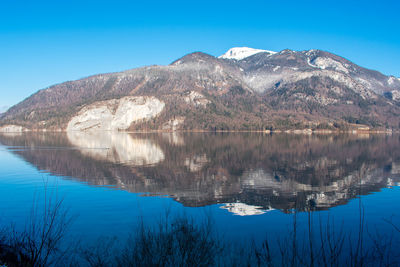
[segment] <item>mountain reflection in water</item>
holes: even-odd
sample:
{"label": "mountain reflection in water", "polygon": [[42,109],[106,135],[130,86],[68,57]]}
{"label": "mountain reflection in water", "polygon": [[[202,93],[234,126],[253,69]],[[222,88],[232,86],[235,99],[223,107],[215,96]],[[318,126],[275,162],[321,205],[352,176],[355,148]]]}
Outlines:
{"label": "mountain reflection in water", "polygon": [[322,210],[346,203],[360,194],[367,194],[395,184],[400,180],[400,136],[314,135],[287,135],[283,134],[269,135],[249,133],[181,133],[134,134],[99,132],[87,133],[73,132],[68,134],[60,133],[29,133],[14,135],[0,135],[0,143],[41,170],[98,186],[110,186],[131,192],[147,195],[166,195],[187,206],[202,206],[219,203],[225,203],[221,207],[239,215],[250,215],[261,214],[274,209],[289,212],[294,209],[304,210],[311,204],[315,210]]}
{"label": "mountain reflection in water", "polygon": [[164,160],[164,154],[160,147],[155,143],[148,139],[139,139],[127,134],[111,134],[108,132],[68,132],[67,137],[71,144],[75,147],[79,148],[79,151],[84,155],[99,161],[106,161],[114,163],[120,163],[129,166],[135,166],[154,165]]}

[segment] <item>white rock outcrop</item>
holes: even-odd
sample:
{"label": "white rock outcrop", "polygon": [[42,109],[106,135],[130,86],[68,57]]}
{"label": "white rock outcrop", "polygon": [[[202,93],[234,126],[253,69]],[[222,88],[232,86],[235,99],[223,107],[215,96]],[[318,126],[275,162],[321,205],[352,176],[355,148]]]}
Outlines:
{"label": "white rock outcrop", "polygon": [[85,107],[68,122],[67,131],[81,131],[94,130],[111,131],[126,130],[130,127],[132,123],[144,120],[148,120],[155,117],[162,112],[165,106],[165,103],[155,97],[139,96],[135,97],[130,96],[119,99],[114,99],[106,101],[102,101],[91,104]]}
{"label": "white rock outcrop", "polygon": [[392,95],[392,99],[396,101],[399,101],[400,99],[400,91],[396,90],[392,90],[394,91],[391,91]]}
{"label": "white rock outcrop", "polygon": [[23,132],[28,131],[28,129],[24,127],[17,125],[5,125],[1,127],[0,128],[0,132],[7,133],[19,133]]}
{"label": "white rock outcrop", "polygon": [[195,91],[190,91],[190,93],[184,97],[184,101],[189,104],[191,104],[195,106],[202,106],[204,107],[211,102],[200,93]]}
{"label": "white rock outcrop", "polygon": [[173,131],[174,131],[178,130],[183,123],[184,123],[185,117],[177,117],[175,118],[170,120],[166,122],[162,125],[162,130]]}

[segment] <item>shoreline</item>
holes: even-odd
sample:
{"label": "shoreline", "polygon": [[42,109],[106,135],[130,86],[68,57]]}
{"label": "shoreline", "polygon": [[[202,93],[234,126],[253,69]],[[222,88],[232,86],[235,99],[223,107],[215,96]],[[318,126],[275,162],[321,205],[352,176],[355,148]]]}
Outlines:
{"label": "shoreline", "polygon": [[0,131],[0,133],[53,133],[65,133],[72,132],[79,133],[98,132],[121,133],[253,133],[276,134],[303,134],[307,135],[318,134],[399,134],[400,130],[360,130],[356,129],[350,130],[338,130],[320,129],[316,130],[308,129],[288,129],[284,130],[279,129],[275,130],[172,130],[147,130],[125,131],[102,130],[74,131],[68,131],[59,129],[55,130],[47,129],[25,129],[18,131]]}

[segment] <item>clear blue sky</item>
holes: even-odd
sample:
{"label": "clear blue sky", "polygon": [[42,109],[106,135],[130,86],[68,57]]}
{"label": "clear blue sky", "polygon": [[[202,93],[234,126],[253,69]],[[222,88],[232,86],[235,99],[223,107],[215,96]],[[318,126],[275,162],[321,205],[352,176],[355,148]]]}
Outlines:
{"label": "clear blue sky", "polygon": [[330,1],[208,1],[127,1],[117,0],[111,1],[57,0],[47,1],[1,0],[0,12],[0,108],[13,105],[39,90],[53,84],[76,79],[98,73],[119,71],[144,65],[167,64],[187,53],[201,51],[217,56],[234,46],[245,46],[278,51],[288,48],[296,50],[315,49],[323,49],[340,55],[362,66],[400,77],[400,1],[344,1],[340,0]]}

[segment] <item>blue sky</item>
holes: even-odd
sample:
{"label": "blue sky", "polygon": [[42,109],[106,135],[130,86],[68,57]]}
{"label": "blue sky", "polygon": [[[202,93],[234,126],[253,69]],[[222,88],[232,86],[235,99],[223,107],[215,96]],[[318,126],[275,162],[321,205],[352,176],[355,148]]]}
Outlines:
{"label": "blue sky", "polygon": [[217,56],[234,46],[244,46],[279,51],[287,48],[296,50],[315,49],[323,49],[345,57],[359,65],[400,77],[400,3],[396,1],[341,1],[207,1],[91,1],[61,0],[44,1],[2,0],[0,7],[0,111],[5,106],[13,105],[39,90],[53,84],[76,79],[98,73],[119,71],[144,65],[167,64],[190,52],[201,51]]}

